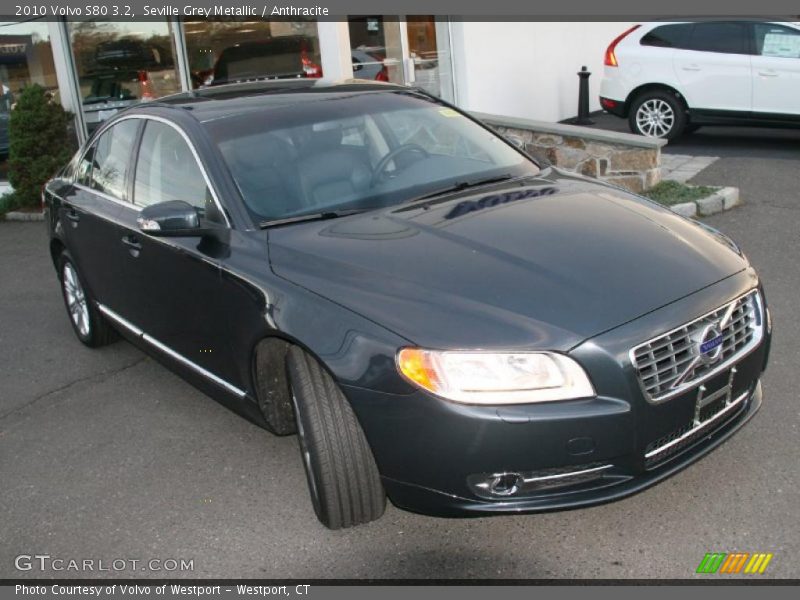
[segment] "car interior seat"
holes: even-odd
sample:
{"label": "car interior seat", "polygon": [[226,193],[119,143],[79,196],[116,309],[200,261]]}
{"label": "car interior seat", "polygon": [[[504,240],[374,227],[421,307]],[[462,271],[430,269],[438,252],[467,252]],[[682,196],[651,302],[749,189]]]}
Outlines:
{"label": "car interior seat", "polygon": [[301,152],[302,157],[298,161],[298,171],[300,187],[307,207],[323,208],[327,205],[345,203],[350,199],[358,199],[369,187],[372,175],[372,171],[365,149],[342,144],[343,133],[341,126],[312,131],[305,138]]}

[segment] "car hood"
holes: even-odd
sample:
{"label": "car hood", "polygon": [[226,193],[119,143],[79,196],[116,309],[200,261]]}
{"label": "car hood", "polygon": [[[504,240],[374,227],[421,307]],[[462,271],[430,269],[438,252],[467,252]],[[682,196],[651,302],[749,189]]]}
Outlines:
{"label": "car hood", "polygon": [[275,273],[354,311],[421,346],[435,348],[515,348],[566,350],[579,343],[746,269],[746,262],[730,242],[697,224],[627,192],[549,170],[549,175],[475,190],[431,202],[391,208],[338,219],[283,226],[269,231],[270,260]]}

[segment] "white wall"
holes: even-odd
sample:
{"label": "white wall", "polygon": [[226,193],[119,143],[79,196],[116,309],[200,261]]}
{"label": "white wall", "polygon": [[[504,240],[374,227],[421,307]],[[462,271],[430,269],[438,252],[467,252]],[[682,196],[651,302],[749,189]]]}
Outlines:
{"label": "white wall", "polygon": [[590,80],[590,110],[599,110],[598,96],[605,50],[613,39],[633,24],[625,22],[477,22],[453,21],[451,25],[454,67],[456,82],[456,104],[464,109],[510,116],[549,121],[559,121],[577,115],[579,70],[584,64],[592,73]]}

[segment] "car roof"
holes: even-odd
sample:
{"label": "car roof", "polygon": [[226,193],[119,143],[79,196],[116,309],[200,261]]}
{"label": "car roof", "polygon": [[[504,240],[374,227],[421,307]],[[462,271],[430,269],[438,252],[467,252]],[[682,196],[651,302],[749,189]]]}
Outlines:
{"label": "car roof", "polygon": [[306,102],[345,97],[349,95],[365,93],[380,93],[401,91],[410,92],[419,90],[400,85],[360,79],[338,80],[298,78],[294,79],[266,80],[219,85],[171,95],[150,102],[138,104],[132,112],[148,112],[153,109],[178,108],[188,110],[200,123],[227,116],[300,104]]}

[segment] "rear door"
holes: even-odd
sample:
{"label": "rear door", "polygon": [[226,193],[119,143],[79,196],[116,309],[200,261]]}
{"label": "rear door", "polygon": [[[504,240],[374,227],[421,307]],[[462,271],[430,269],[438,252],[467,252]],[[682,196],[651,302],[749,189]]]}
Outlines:
{"label": "rear door", "polygon": [[60,219],[63,224],[66,245],[76,262],[81,275],[95,299],[123,314],[126,300],[121,272],[125,260],[126,252],[118,222],[122,212],[132,212],[132,206],[127,201],[127,183],[131,160],[131,152],[138,132],[139,120],[123,120],[113,125],[100,135],[84,154],[78,166],[75,182],[68,193],[62,199]]}
{"label": "rear door", "polygon": [[785,115],[800,116],[800,30],[781,25],[766,23],[755,23],[754,28],[755,52],[753,59],[753,111],[768,116],[780,116]]}
{"label": "rear door", "polygon": [[752,85],[749,24],[742,22],[699,22],[694,25],[686,48],[676,50],[673,57],[676,74],[690,109],[737,112],[748,112],[752,110]]}

